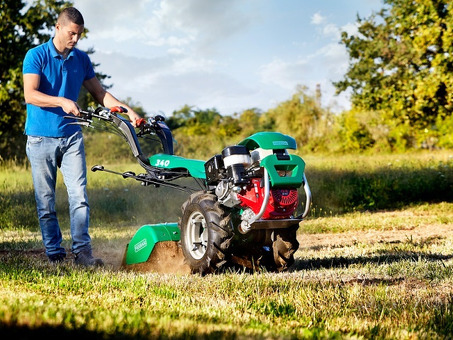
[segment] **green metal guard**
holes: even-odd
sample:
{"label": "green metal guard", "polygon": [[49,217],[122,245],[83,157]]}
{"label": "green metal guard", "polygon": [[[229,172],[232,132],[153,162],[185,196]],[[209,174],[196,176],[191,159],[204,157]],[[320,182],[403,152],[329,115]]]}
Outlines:
{"label": "green metal guard", "polygon": [[127,265],[145,262],[147,261],[157,242],[166,241],[180,241],[180,231],[177,223],[161,223],[163,224],[146,225],[142,226],[135,234],[128,246],[126,254],[126,263]]}
{"label": "green metal guard", "polygon": [[[261,161],[260,165],[266,168],[269,174],[270,179],[272,187],[300,187],[304,181],[304,175],[305,163],[302,158],[296,155],[289,155],[289,160],[279,160],[275,154],[266,157]],[[280,176],[278,172],[279,170],[291,172],[290,175],[286,177]]]}

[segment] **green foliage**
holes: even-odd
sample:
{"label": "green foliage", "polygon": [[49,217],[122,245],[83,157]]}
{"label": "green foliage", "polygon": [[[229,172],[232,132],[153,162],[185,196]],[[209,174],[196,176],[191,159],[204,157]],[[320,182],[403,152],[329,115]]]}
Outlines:
{"label": "green foliage", "polygon": [[[23,95],[23,81],[22,74],[23,60],[27,51],[32,48],[49,40],[59,13],[65,7],[72,6],[72,2],[59,0],[36,0],[28,2],[23,0],[1,0],[0,7],[1,26],[0,31],[0,39],[2,50],[0,57],[0,70],[1,74],[0,89],[0,109],[2,113],[0,117],[0,159],[25,159],[25,138],[23,134],[26,116],[26,107]],[[92,97],[83,89],[79,97],[79,103],[81,107],[96,106]],[[101,73],[95,73],[101,82],[110,77]],[[82,37],[86,37],[88,31],[86,28]],[[94,50],[90,49],[87,53],[91,54]],[[105,89],[110,87],[104,85]],[[94,67],[99,65],[94,63]]]}
{"label": "green foliage", "polygon": [[273,122],[273,130],[288,134],[295,138],[299,146],[305,151],[316,151],[324,149],[335,140],[332,129],[333,116],[328,110],[322,109],[319,102],[316,97],[308,94],[306,87],[300,87],[290,100],[280,103],[277,107],[270,110],[266,113],[266,121]]}
{"label": "green foliage", "polygon": [[[453,157],[450,153],[433,152],[386,155],[352,155],[329,157],[319,157],[311,156],[303,157],[307,164],[306,174],[313,196],[313,205],[314,211],[312,215],[321,211],[337,214],[355,211],[372,211],[399,208],[415,203],[428,202],[453,201]],[[304,196],[300,200],[304,202]]]}
{"label": "green foliage", "polygon": [[340,116],[340,125],[342,128],[340,131],[340,135],[343,147],[344,150],[350,152],[359,152],[364,151],[372,147],[376,142],[373,137],[368,127],[368,120],[362,121],[360,113],[354,110],[350,110],[352,111],[346,112]]}
{"label": "green foliage", "polygon": [[453,79],[449,76],[453,70],[453,7],[449,1],[441,0],[422,0],[416,1],[396,0],[384,0],[385,8],[366,19],[358,18],[358,34],[349,35],[343,31],[342,42],[346,47],[350,57],[350,65],[344,79],[334,84],[339,92],[352,89],[352,104],[360,110],[379,111],[393,132],[389,142],[394,143],[396,150],[428,143],[423,137],[430,137],[423,133],[425,129],[431,129],[441,119],[450,118],[453,108]]}
{"label": "green foliage", "polygon": [[195,109],[190,106],[186,105],[179,110],[173,112],[172,116],[167,119],[167,124],[172,130],[176,142],[175,149],[175,153],[190,158],[208,159],[214,155],[220,153],[226,145],[236,144],[249,135],[262,130],[260,123],[261,112],[257,109],[248,109],[239,115],[229,116],[223,116],[214,108],[205,110]]}
{"label": "green foliage", "polygon": [[243,139],[259,131],[276,131],[293,136],[303,152],[328,151],[338,143],[338,134],[335,128],[335,116],[328,110],[321,108],[317,99],[310,95],[305,87],[300,87],[296,93],[288,100],[281,103],[274,108],[264,113],[255,108],[248,109],[230,116],[220,115],[215,109],[201,110],[196,110],[187,105],[177,111],[166,121],[173,133],[177,142],[176,153],[186,157],[206,159],[220,152],[225,146],[239,143]]}
{"label": "green foliage", "polygon": [[442,148],[453,149],[453,116],[449,116],[451,117],[442,118],[438,118],[437,121],[436,125],[438,129],[438,136],[437,134],[438,141],[437,145]]}
{"label": "green foliage", "polygon": [[1,26],[0,31],[0,39],[2,50],[0,57],[0,109],[2,113],[0,117],[0,158],[23,157],[26,149],[20,146],[24,145],[23,131],[25,122],[25,107],[23,93],[22,64],[24,56],[29,49],[35,46],[37,42],[41,43],[50,39],[50,30],[53,26],[60,11],[63,7],[70,4],[70,2],[57,0],[35,1],[27,9],[25,0],[1,0],[0,7]]}

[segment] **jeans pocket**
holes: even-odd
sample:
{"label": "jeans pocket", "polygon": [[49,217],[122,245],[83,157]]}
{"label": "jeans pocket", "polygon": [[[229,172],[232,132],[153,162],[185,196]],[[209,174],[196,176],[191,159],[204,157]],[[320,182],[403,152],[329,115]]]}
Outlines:
{"label": "jeans pocket", "polygon": [[43,138],[39,136],[28,136],[27,141],[28,144],[38,144],[42,142]]}

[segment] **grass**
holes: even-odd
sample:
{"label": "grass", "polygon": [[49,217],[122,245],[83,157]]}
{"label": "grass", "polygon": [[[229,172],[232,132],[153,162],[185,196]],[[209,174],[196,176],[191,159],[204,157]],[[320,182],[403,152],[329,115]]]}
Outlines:
{"label": "grass", "polygon": [[[372,242],[362,241],[321,247],[302,243],[296,255],[296,263],[290,272],[278,274],[266,273],[228,273],[203,277],[192,275],[181,275],[127,272],[109,264],[105,269],[89,270],[76,267],[69,262],[60,266],[49,266],[37,250],[39,233],[22,230],[11,230],[0,237],[0,327],[5,334],[47,333],[112,338],[301,338],[420,338],[441,339],[450,337],[453,325],[453,264],[452,255],[453,235],[432,234],[417,239],[409,237],[389,242]],[[95,249],[118,256],[116,249],[105,250],[105,247],[115,247],[129,238],[129,228],[99,228],[93,237]],[[400,218],[393,212],[385,216],[389,221]],[[411,225],[415,214],[407,213],[407,224]],[[429,216],[431,212],[420,208],[420,216]],[[328,225],[333,217],[318,218]],[[439,211],[445,209],[442,204],[433,206]],[[359,219],[373,218],[373,213]],[[307,235],[301,230],[301,240]]]}
{"label": "grass", "polygon": [[[405,208],[391,211],[384,211],[372,212],[368,211],[362,212],[353,212],[340,215],[336,215],[330,214],[329,222],[322,218],[311,218],[304,222],[301,228],[306,233],[336,233],[352,231],[361,231],[370,229],[382,231],[389,230],[412,230],[425,225],[433,225],[437,224],[444,225],[448,225],[453,223],[453,204],[445,202],[435,204],[427,203],[409,206]],[[317,212],[315,208],[314,215],[329,215],[324,212]]]}
{"label": "grass", "polygon": [[[0,168],[0,334],[6,338],[48,337],[130,339],[167,338],[274,339],[365,338],[394,339],[447,339],[453,334],[453,205],[451,200],[428,198],[409,203],[395,198],[392,209],[378,209],[371,206],[354,209],[329,205],[334,194],[361,182],[350,174],[371,179],[382,178],[387,182],[405,179],[410,183],[399,188],[407,189],[412,181],[442,185],[441,181],[424,181],[423,176],[433,177],[441,168],[450,186],[451,162],[449,153],[383,156],[371,158],[342,156],[333,161],[327,158],[307,157],[307,174],[314,196],[313,210],[310,218],[303,222],[297,234],[301,244],[296,254],[296,262],[289,272],[280,274],[231,272],[208,276],[143,273],[122,270],[119,265],[126,245],[141,224],[177,220],[185,194],[164,189],[144,188],[135,181],[104,173],[89,173],[89,194],[92,210],[91,234],[95,252],[107,261],[104,269],[86,269],[74,266],[70,260],[59,266],[52,266],[46,261],[37,224],[29,168],[4,163]],[[58,189],[58,206],[66,249],[70,248],[65,190],[60,178]],[[141,171],[135,165],[119,164],[107,166],[111,169]],[[399,171],[391,171],[381,177],[389,163],[398,164]],[[415,191],[426,193],[421,186],[412,186]],[[359,186],[358,192],[369,192]]]}

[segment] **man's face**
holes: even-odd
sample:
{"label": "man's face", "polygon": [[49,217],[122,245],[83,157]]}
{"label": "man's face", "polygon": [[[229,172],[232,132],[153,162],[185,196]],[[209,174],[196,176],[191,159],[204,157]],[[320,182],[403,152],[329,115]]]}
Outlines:
{"label": "man's face", "polygon": [[58,40],[60,47],[67,49],[72,49],[76,45],[82,34],[84,30],[84,25],[78,25],[74,23],[70,22],[66,24],[61,24],[57,22],[56,29]]}

